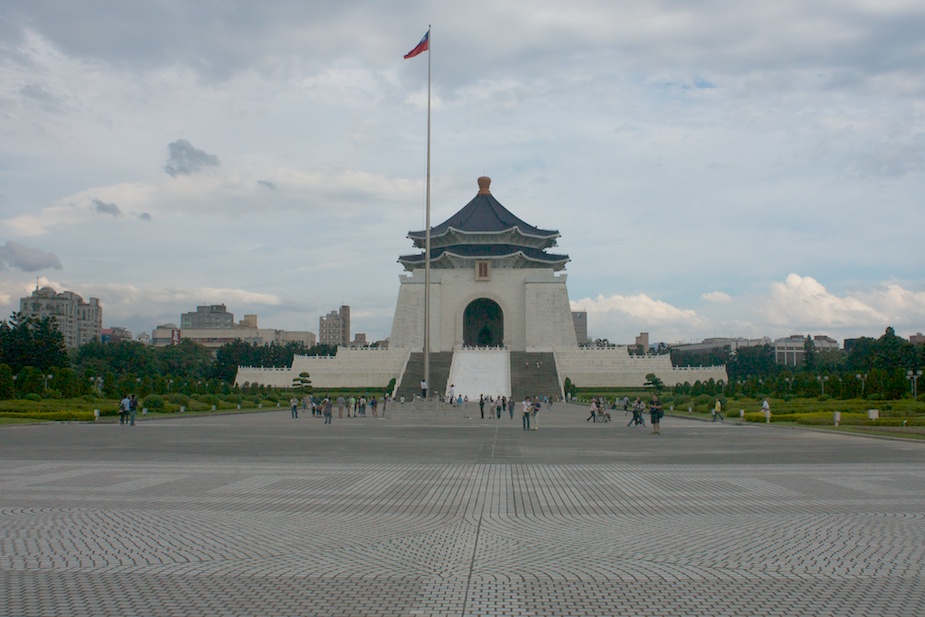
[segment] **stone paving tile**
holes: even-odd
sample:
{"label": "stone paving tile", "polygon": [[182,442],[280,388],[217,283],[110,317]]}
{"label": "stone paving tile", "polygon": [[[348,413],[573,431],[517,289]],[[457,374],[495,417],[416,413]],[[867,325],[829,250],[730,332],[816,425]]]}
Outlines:
{"label": "stone paving tile", "polygon": [[[696,441],[718,455],[709,464],[692,448],[661,463],[637,463],[632,457],[588,464],[578,444],[598,449],[597,435],[629,440],[611,427],[570,427],[571,418],[561,419],[561,433],[548,429],[548,453],[526,462],[493,463],[492,445],[535,439],[516,430],[440,425],[423,434],[429,441],[448,431],[467,448],[445,452],[443,463],[416,441],[417,431],[403,437],[382,422],[344,439],[353,446],[323,461],[297,457],[284,446],[278,456],[239,450],[233,432],[253,430],[252,421],[168,422],[152,429],[177,448],[175,456],[163,458],[157,440],[139,440],[130,463],[95,458],[87,444],[101,444],[117,427],[76,427],[74,433],[51,427],[0,435],[0,616],[32,617],[65,616],[357,616],[622,615],[645,616],[834,615],[920,615],[925,598],[925,458],[891,442],[871,444],[841,439],[859,461],[847,463],[826,434],[816,438],[770,430],[748,434],[761,448],[790,450],[791,464],[730,464],[724,453],[731,427],[705,433],[700,426],[677,424],[678,440]],[[79,440],[57,442],[57,457],[39,460],[9,443],[81,434]],[[831,450],[834,462],[804,463],[799,452],[812,443]],[[289,434],[291,424],[270,419],[268,431]],[[624,450],[659,447],[624,441]],[[418,450],[429,462],[414,462]]]}

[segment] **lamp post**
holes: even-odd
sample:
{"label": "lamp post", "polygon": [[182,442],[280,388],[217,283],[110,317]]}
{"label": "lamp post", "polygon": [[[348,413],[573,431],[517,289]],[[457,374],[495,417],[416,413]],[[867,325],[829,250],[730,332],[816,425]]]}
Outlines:
{"label": "lamp post", "polygon": [[794,378],[789,377],[785,377],[784,379],[788,384],[788,390],[791,394],[794,381]]}
{"label": "lamp post", "polygon": [[829,379],[828,376],[817,376],[817,382],[818,380],[821,386],[821,395],[823,395],[824,397],[825,392],[824,387],[825,389],[825,382]]}
{"label": "lamp post", "polygon": [[907,371],[906,379],[911,381],[911,387],[914,401],[917,401],[917,380],[922,374],[922,370],[913,371],[911,369]]}
{"label": "lamp post", "polygon": [[54,374],[45,374],[44,376],[43,374],[44,380],[44,390],[47,391],[48,389],[48,380],[54,378]]}
{"label": "lamp post", "polygon": [[856,379],[860,380],[862,385],[861,396],[861,398],[864,398],[865,384],[867,378],[867,374],[856,374]]}

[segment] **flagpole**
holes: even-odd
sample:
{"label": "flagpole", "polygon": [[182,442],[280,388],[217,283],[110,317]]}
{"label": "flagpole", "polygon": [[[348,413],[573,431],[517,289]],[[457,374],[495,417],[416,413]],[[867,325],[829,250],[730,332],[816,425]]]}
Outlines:
{"label": "flagpole", "polygon": [[433,387],[430,380],[430,299],[431,239],[431,67],[432,41],[430,37],[431,26],[429,24],[427,33],[428,39],[428,70],[427,103],[426,189],[425,248],[424,331],[423,358],[424,364],[424,380],[430,393]]}

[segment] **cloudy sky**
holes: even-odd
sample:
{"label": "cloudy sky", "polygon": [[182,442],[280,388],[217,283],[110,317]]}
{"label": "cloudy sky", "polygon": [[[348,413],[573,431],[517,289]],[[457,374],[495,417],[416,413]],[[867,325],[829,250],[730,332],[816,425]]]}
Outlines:
{"label": "cloudy sky", "polygon": [[653,341],[686,342],[712,336],[879,335],[890,325],[903,337],[925,329],[925,203],[925,4],[916,0],[778,0],[768,3],[676,0],[376,1],[237,0],[213,1],[7,0],[0,11],[0,310],[5,318],[38,283],[102,300],[105,326],[146,331],[202,304],[225,303],[237,318],[257,312],[262,327],[317,331],[318,317],[344,303],[352,306],[353,329],[376,339],[388,336],[399,286],[398,255],[414,252],[406,232],[424,228],[427,56],[401,59],[433,24],[432,223],[442,222],[476,195],[478,175],[491,175],[493,196],[535,226],[561,231],[558,252],[569,253],[568,286],[574,308],[588,310],[590,335],[624,343],[646,330]]}

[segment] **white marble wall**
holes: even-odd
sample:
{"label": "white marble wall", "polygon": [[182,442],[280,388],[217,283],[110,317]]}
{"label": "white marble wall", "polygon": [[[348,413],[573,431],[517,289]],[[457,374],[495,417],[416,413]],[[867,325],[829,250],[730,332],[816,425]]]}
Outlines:
{"label": "white marble wall", "polygon": [[[489,281],[476,281],[474,269],[433,269],[431,275],[431,350],[436,351],[450,351],[463,344],[463,324],[464,312],[469,303],[479,298],[488,298],[498,303],[504,314],[504,344],[514,351],[551,351],[557,347],[578,347],[568,297],[565,274],[556,275],[551,269],[509,269],[495,268]],[[423,348],[423,302],[424,272],[418,269],[412,276],[402,276],[390,340],[390,347],[407,347],[416,351]]]}

